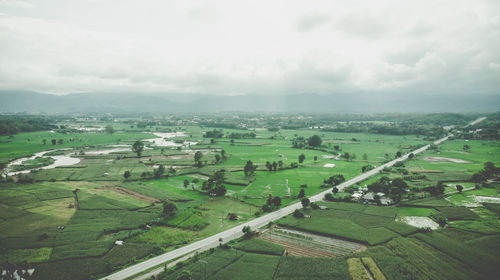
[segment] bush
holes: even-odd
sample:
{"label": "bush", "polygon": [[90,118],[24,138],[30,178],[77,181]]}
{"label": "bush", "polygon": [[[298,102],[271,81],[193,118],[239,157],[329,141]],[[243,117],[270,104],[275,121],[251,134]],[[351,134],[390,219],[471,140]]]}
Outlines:
{"label": "bush", "polygon": [[296,218],[303,218],[304,216],[304,214],[298,209],[297,209],[293,212],[293,216]]}

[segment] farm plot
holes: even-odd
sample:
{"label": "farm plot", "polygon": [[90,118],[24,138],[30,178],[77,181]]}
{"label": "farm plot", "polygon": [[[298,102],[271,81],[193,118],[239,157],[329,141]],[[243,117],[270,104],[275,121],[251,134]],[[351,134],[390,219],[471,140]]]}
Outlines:
{"label": "farm plot", "polygon": [[[281,225],[295,229],[304,230],[313,233],[338,237],[343,239],[371,245],[379,244],[401,235],[407,235],[416,231],[417,228],[401,223],[395,221],[396,211],[394,207],[388,207],[358,204],[352,203],[343,203],[321,202],[320,205],[327,206],[328,210],[306,210],[303,212],[311,218],[296,218],[290,215],[278,221]],[[382,215],[366,214],[368,213],[374,213]]]}
{"label": "farm plot", "polygon": [[420,278],[437,279],[486,279],[478,273],[463,266],[463,264],[455,259],[441,252],[436,250],[417,240],[412,238],[397,238],[390,241],[386,246],[389,249],[396,255],[401,256],[417,270],[422,277]]}
{"label": "farm plot", "polygon": [[288,279],[296,280],[311,279],[319,280],[334,279],[341,279],[350,280],[346,259],[342,258],[312,258],[292,256],[288,256],[280,261],[278,269],[275,276],[275,279],[283,280]]}
{"label": "farm plot", "polygon": [[196,262],[190,263],[186,265],[178,266],[183,268],[182,269],[172,270],[167,273],[162,275],[160,279],[169,280],[177,280],[180,276],[184,270],[190,271],[192,274],[192,279],[205,279],[205,275],[207,279],[218,279],[212,277],[217,273],[238,260],[245,254],[247,254],[236,250],[218,249],[214,252],[202,258],[203,262]]}
{"label": "farm plot", "polygon": [[211,279],[239,279],[243,280],[250,279],[271,279],[278,264],[280,257],[276,256],[250,253],[246,253],[240,258],[223,269],[218,271]]}
{"label": "farm plot", "polygon": [[250,239],[245,239],[241,241],[236,243],[233,248],[247,252],[263,254],[279,255],[278,256],[282,255],[285,250],[283,246],[269,242],[259,238],[252,238]]}
{"label": "farm plot", "polygon": [[447,255],[457,259],[476,271],[480,271],[489,277],[495,277],[500,271],[499,267],[500,263],[497,259],[487,254],[465,244],[447,237],[436,232],[424,234],[419,233],[415,235],[416,238],[443,252]]}
{"label": "farm plot", "polygon": [[309,233],[285,228],[274,228],[263,233],[261,238],[277,244],[285,246],[288,253],[292,255],[316,257],[333,257],[347,254],[361,250],[365,247],[360,244],[343,240],[328,237]]}

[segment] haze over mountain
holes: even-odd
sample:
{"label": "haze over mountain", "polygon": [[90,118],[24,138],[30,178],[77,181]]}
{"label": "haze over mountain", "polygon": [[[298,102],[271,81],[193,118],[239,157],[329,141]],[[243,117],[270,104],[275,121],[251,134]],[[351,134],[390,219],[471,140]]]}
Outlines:
{"label": "haze over mountain", "polygon": [[44,94],[32,92],[20,92],[0,91],[0,112],[11,112],[60,113],[108,112],[113,113],[149,112],[158,113],[231,111],[265,111],[288,112],[330,112],[334,113],[359,112],[371,113],[384,112],[495,112],[500,108],[500,99],[493,95],[461,95],[455,96],[451,99],[446,95],[406,95],[399,98],[389,95],[371,95],[366,93],[325,95],[313,94],[278,95],[244,95],[232,96],[196,94],[180,97],[174,94],[166,95],[148,95],[137,93],[88,93],[61,95]]}

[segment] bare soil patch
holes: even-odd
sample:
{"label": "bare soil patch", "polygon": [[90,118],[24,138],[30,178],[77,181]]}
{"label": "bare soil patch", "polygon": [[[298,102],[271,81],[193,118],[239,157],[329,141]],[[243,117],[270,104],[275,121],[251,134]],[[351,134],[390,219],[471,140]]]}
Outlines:
{"label": "bare soil patch", "polygon": [[110,187],[108,188],[118,193],[127,195],[139,200],[144,201],[150,203],[156,203],[160,202],[160,200],[155,198],[144,195],[118,186],[113,186],[115,187]]}
{"label": "bare soil patch", "polygon": [[445,162],[462,163],[472,163],[469,161],[464,160],[460,159],[450,158],[443,157],[429,156],[424,158],[425,161],[434,162]]}
{"label": "bare soil patch", "polygon": [[190,177],[204,180],[208,180],[209,178],[209,177],[204,175],[198,174],[190,174],[192,175],[187,175]]}
{"label": "bare soil patch", "polygon": [[404,216],[396,218],[396,221],[402,222],[415,227],[422,228],[430,228],[434,230],[439,228],[439,225],[431,219],[427,217],[411,216]]}

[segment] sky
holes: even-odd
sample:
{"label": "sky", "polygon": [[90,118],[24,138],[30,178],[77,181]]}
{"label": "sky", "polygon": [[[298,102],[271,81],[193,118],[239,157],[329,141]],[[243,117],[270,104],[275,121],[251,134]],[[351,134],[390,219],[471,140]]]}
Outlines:
{"label": "sky", "polygon": [[25,90],[59,94],[79,92],[117,92],[233,95],[252,94],[299,94],[306,93],[329,94],[359,92],[374,94],[475,94],[500,95],[500,0],[422,0],[414,1],[388,0],[366,1],[355,0],[303,1],[258,1],[186,1],[152,0],[133,1],[63,0],[0,0],[0,90]]}

